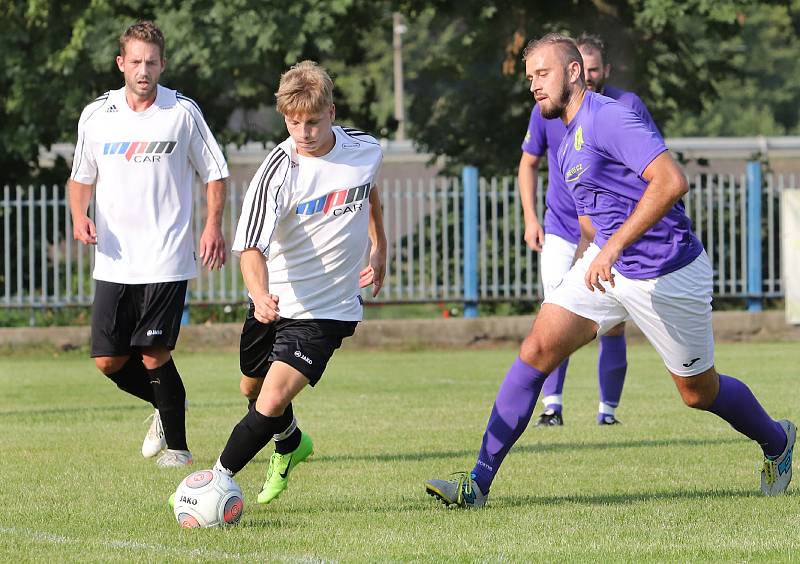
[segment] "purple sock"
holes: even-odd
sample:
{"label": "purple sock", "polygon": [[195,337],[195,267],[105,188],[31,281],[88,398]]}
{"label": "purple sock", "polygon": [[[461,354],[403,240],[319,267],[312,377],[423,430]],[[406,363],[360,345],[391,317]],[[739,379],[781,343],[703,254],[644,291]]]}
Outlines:
{"label": "purple sock", "polygon": [[473,470],[474,478],[483,493],[487,493],[495,476],[507,453],[528,425],[543,383],[547,375],[524,362],[518,357],[512,365],[499,389],[485,432],[476,465]]}
{"label": "purple sock", "polygon": [[780,424],[772,419],[761,406],[749,388],[742,382],[735,378],[719,374],[719,392],[712,405],[708,410],[727,421],[734,429],[760,444],[765,455],[769,457],[777,457],[782,453],[786,445],[787,439],[786,434]]}
{"label": "purple sock", "polygon": [[[547,376],[542,388],[542,395],[544,399],[555,396],[561,398],[569,360],[568,358]],[[546,409],[558,412],[562,412],[562,403],[550,401],[546,403]]]}
{"label": "purple sock", "polygon": [[627,369],[626,346],[625,335],[618,336],[601,336],[598,363],[598,377],[600,397],[600,401],[612,407],[617,407],[620,401]]}

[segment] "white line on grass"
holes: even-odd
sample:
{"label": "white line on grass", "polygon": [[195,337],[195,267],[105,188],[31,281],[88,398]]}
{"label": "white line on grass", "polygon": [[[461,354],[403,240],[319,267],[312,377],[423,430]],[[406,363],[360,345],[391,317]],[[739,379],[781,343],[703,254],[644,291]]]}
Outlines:
{"label": "white line on grass", "polygon": [[239,560],[255,560],[274,559],[274,554],[260,553],[230,553],[222,551],[215,551],[202,548],[185,549],[156,544],[125,540],[89,541],[76,538],[71,538],[46,532],[27,529],[21,529],[10,527],[0,527],[0,534],[12,535],[27,538],[34,541],[56,544],[74,544],[78,545],[85,544],[115,548],[119,548],[164,554],[169,553],[182,556],[199,557],[214,559]]}

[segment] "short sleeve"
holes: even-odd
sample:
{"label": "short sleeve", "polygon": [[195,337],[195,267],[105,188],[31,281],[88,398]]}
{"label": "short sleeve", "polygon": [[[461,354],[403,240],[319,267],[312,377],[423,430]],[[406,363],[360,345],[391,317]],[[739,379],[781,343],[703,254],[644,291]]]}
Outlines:
{"label": "short sleeve", "polygon": [[73,161],[73,165],[70,177],[73,180],[82,184],[93,185],[97,178],[97,164],[93,149],[92,141],[87,134],[88,124],[89,120],[96,109],[90,106],[83,111],[78,124],[78,134]]}
{"label": "short sleeve", "polygon": [[178,103],[186,110],[190,117],[189,127],[190,131],[189,140],[189,159],[201,179],[205,183],[216,180],[227,178],[229,173],[226,161],[222,152],[196,103],[189,98],[178,94]]}
{"label": "short sleeve", "polygon": [[648,126],[643,119],[631,109],[619,103],[612,102],[601,106],[594,118],[594,131],[603,133],[597,136],[596,142],[599,148],[612,158],[621,163],[641,177],[645,169],[658,155],[668,149],[659,133]]}
{"label": "short sleeve", "polygon": [[285,192],[290,166],[289,156],[280,147],[276,147],[266,158],[253,177],[245,195],[232,249],[237,255],[250,248],[257,248],[266,256],[275,229],[284,212],[284,203],[287,199]]}
{"label": "short sleeve", "polygon": [[536,105],[532,110],[527,131],[521,147],[524,152],[537,156],[543,156],[547,150],[547,144],[545,124],[538,105]]}

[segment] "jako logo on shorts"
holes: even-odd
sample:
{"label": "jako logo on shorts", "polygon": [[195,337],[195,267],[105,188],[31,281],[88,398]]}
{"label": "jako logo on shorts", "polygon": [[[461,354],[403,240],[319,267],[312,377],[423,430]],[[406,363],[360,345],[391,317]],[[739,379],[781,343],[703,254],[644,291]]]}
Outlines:
{"label": "jako logo on shorts", "polygon": [[103,149],[103,155],[124,155],[127,161],[142,162],[158,162],[160,159],[160,155],[167,155],[172,153],[177,145],[177,141],[122,141],[118,142],[105,143]]}
{"label": "jako logo on shorts", "polygon": [[[360,210],[361,206],[360,202],[368,198],[370,191],[370,184],[368,183],[356,187],[333,191],[322,197],[312,200],[299,203],[296,209],[296,214],[301,215],[312,215],[321,212],[327,215],[334,210],[334,215],[342,215],[343,213],[354,212]],[[344,206],[344,209],[334,209]]]}

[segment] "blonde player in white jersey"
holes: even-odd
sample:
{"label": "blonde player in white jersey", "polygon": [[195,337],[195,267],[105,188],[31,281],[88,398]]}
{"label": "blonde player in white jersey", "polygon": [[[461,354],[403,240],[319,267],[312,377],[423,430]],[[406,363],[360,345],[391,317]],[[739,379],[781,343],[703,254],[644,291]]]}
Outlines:
{"label": "blonde player in white jersey", "polygon": [[[163,32],[152,22],[143,21],[130,26],[120,37],[120,55],[115,58],[125,83],[123,88],[105,93],[84,109],[78,125],[78,138],[69,188],[74,239],[96,247],[94,275],[96,286],[92,315],[91,353],[98,369],[125,391],[151,404],[155,408],[152,423],[142,446],[142,455],[149,458],[163,452],[156,462],[161,467],[176,467],[193,463],[186,441],[185,420],[185,389],[171,356],[177,340],[188,280],[197,276],[192,217],[192,192],[195,172],[207,186],[208,216],[199,244],[199,254],[208,269],[224,265],[225,245],[221,230],[228,166],[197,105],[190,99],[157,83],[165,65]],[[86,212],[96,185],[96,221],[89,218]]]}
{"label": "blonde player in white jersey", "polygon": [[240,255],[242,273],[252,302],[242,331],[240,348],[241,390],[250,401],[249,411],[235,427],[214,468],[231,475],[237,473],[274,437],[275,447],[258,503],[269,503],[287,487],[289,472],[314,451],[310,436],[298,429],[290,401],[307,385],[316,385],[332,355],[344,338],[352,335],[362,314],[360,289],[373,284],[372,296],[378,295],[385,274],[386,244],[378,192],[373,188],[383,155],[378,141],[360,130],[332,125],[336,114],[332,98],[333,83],[325,70],[312,61],[302,61],[281,76],[276,108],[283,116],[290,136],[270,153],[253,178],[244,201],[232,252]]}

